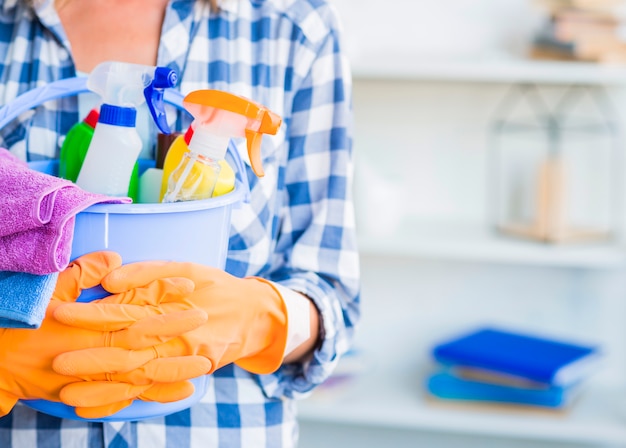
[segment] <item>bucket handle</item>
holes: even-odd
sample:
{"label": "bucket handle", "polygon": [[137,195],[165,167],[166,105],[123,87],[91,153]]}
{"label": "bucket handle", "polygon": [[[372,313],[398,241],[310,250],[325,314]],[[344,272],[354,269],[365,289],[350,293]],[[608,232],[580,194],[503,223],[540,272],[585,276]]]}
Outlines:
{"label": "bucket handle", "polygon": [[[43,86],[28,91],[18,96],[12,101],[0,108],[0,130],[21,114],[48,101],[54,100],[62,97],[74,95],[91,91],[87,87],[87,77],[73,77],[52,82]],[[228,147],[228,151],[233,161],[236,166],[237,176],[244,187],[245,196],[244,201],[249,204],[250,198],[250,188],[245,166],[238,150],[231,139]],[[179,91],[171,89],[164,89],[164,101],[176,107],[181,110],[185,110],[182,104],[184,97]]]}

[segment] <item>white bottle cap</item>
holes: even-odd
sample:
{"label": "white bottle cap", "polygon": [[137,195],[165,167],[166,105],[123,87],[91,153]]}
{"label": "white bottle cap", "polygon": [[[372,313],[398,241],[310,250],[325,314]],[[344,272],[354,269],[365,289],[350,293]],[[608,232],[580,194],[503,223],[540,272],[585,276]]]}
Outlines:
{"label": "white bottle cap", "polygon": [[194,130],[194,132],[189,143],[189,150],[215,160],[219,160],[224,159],[230,139],[230,137],[216,135],[206,128],[198,125]]}

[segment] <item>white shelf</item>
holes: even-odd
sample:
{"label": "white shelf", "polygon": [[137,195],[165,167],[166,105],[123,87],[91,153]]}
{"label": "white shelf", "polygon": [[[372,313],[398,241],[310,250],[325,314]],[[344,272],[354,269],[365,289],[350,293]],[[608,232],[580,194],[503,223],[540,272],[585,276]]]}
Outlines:
{"label": "white shelf", "polygon": [[352,57],[352,68],[355,79],[395,79],[435,81],[518,83],[601,85],[626,85],[626,65],[603,65],[594,63],[526,60],[507,57],[460,60],[424,60],[418,56],[407,54],[380,53],[382,54],[363,54]]}
{"label": "white shelf", "polygon": [[547,244],[519,239],[498,234],[494,231],[489,230],[485,224],[440,222],[428,223],[417,220],[407,220],[399,225],[392,233],[376,234],[361,232],[359,236],[360,251],[364,254],[381,254],[465,261],[496,262],[531,265],[594,268],[609,268],[623,266],[626,262],[626,251],[617,244],[608,242]]}
{"label": "white shelf", "polygon": [[313,396],[299,403],[300,420],[306,421],[375,427],[399,428],[420,431],[443,432],[482,436],[578,443],[626,444],[626,407],[623,400],[624,394],[609,390],[595,389],[586,390],[571,409],[561,411],[436,401],[425,396],[419,374],[402,377],[389,372],[361,376],[339,390],[316,391]]}

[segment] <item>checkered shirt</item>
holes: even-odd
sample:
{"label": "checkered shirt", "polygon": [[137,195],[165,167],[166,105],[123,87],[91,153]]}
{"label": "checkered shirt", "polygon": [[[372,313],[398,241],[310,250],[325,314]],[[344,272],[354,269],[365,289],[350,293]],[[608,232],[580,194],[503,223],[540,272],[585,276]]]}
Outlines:
{"label": "checkered shirt", "polygon": [[[260,275],[310,296],[322,314],[325,338],[309,363],[282,366],[274,375],[253,375],[230,364],[209,377],[208,393],[194,407],[168,416],[139,422],[99,423],[60,419],[42,414],[20,405],[0,421],[0,448],[82,448],[291,447],[297,445],[296,399],[305,397],[330,375],[341,355],[348,351],[359,316],[359,267],[356,247],[352,196],[351,75],[341,48],[340,29],[335,10],[324,0],[224,0],[220,13],[211,13],[204,2],[171,0],[166,10],[157,63],[179,71],[181,93],[208,88],[225,90],[254,99],[283,117],[284,122],[277,135],[263,137],[262,155],[266,176],[257,179],[247,165],[251,191],[251,202],[234,211],[226,270],[238,276]],[[0,3],[0,104],[7,104],[23,92],[59,79],[76,76],[67,38],[50,0],[31,10],[18,0],[6,0]],[[0,144],[25,160],[56,158],[63,136],[79,118],[77,97],[69,97],[51,101],[23,114],[0,131]],[[189,118],[179,112],[174,121],[180,131],[189,125]]]}

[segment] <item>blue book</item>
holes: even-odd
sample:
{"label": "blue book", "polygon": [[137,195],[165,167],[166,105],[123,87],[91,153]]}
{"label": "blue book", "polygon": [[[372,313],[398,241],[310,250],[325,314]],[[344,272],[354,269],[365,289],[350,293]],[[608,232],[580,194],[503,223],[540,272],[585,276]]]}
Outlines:
{"label": "blue book", "polygon": [[458,375],[452,370],[443,370],[431,375],[426,382],[426,387],[429,393],[438,398],[442,399],[522,405],[536,406],[552,408],[562,408],[568,405],[577,395],[580,388],[576,386],[568,387],[562,387],[537,383],[531,384],[507,384],[503,382],[492,382],[485,380]]}
{"label": "blue book", "polygon": [[436,361],[447,366],[463,366],[497,373],[542,383],[565,387],[575,384],[596,370],[601,357],[598,347],[579,344],[494,328],[481,328],[435,346],[432,353]]}

